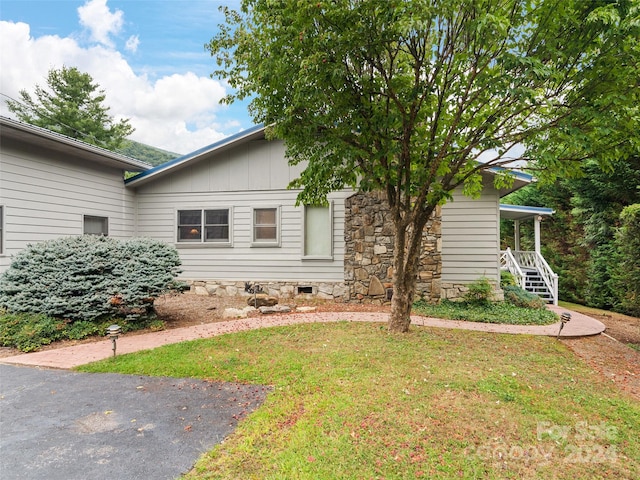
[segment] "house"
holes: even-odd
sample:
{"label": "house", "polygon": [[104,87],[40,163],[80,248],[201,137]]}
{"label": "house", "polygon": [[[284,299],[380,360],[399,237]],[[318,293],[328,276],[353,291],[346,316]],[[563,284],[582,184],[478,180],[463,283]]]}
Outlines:
{"label": "house", "polygon": [[[139,236],[151,237],[175,245],[183,262],[183,278],[191,283],[194,293],[223,295],[239,293],[246,282],[257,283],[271,293],[285,298],[298,294],[313,294],[321,297],[378,301],[389,297],[392,271],[393,238],[383,196],[344,190],[330,193],[327,207],[296,205],[297,191],[286,188],[303,167],[288,165],[282,141],[266,141],[263,126],[255,127],[154,168],[125,157],[93,151],[90,147],[73,144],[81,150],[66,158],[50,144],[44,145],[32,127],[24,127],[32,138],[14,139],[5,150],[5,124],[3,119],[2,182],[0,205],[4,210],[5,247],[0,267],[8,266],[7,255],[20,249],[24,242],[42,240],[51,235],[73,235],[83,233],[106,233],[118,237]],[[498,284],[502,268],[516,269],[501,258],[499,241],[500,197],[532,181],[530,176],[518,173],[511,190],[495,190],[492,172],[484,174],[484,189],[479,199],[471,199],[456,191],[453,202],[444,205],[425,230],[417,294],[431,299],[459,297],[469,283],[483,276]],[[27,162],[65,171],[68,178],[47,183],[46,192],[40,185],[54,174],[32,175]],[[122,183],[123,169],[142,172]],[[96,163],[89,168],[80,151],[84,149]],[[18,235],[19,225],[34,225],[27,235]],[[98,219],[109,224],[108,232],[98,232]],[[47,138],[68,148],[69,138]],[[20,183],[30,186],[9,191],[9,186]],[[83,224],[93,222],[97,225],[90,231]],[[71,200],[57,204],[67,194]],[[29,209],[28,221],[21,218]],[[96,183],[108,184],[98,190]],[[14,176],[5,180],[5,171]],[[99,198],[91,194],[100,190]]]}
{"label": "house", "polygon": [[9,266],[11,257],[29,244],[63,236],[79,235],[85,233],[104,234],[120,238],[135,236],[135,204],[134,193],[123,186],[123,171],[141,171],[151,168],[146,163],[34,126],[0,116],[0,272]]}

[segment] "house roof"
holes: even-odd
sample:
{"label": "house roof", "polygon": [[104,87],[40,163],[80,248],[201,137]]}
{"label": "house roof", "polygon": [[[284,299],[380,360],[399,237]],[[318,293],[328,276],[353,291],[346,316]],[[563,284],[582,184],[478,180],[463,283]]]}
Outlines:
{"label": "house roof", "polygon": [[247,141],[259,139],[264,137],[265,126],[261,124],[240,132],[197,150],[152,168],[126,180],[125,184],[129,186],[139,186],[145,184],[153,179],[161,177],[173,171],[198,160],[204,156],[214,152],[219,152]]}
{"label": "house roof", "polygon": [[535,181],[535,178],[531,175],[521,171],[517,170],[507,169],[503,167],[492,167],[486,170],[489,173],[495,175],[508,171],[513,178],[514,179],[513,184],[509,187],[500,189],[499,192],[500,196],[502,197],[519,189]]}
{"label": "house roof", "polygon": [[67,136],[39,127],[5,117],[0,115],[0,134],[3,140],[8,139],[24,142],[67,155],[73,155],[103,165],[129,171],[142,171],[150,169],[152,166],[144,162]]}
{"label": "house roof", "polygon": [[[248,141],[264,138],[265,125],[261,124],[240,132],[197,150],[152,168],[130,178],[125,181],[126,186],[140,186],[146,184],[154,179],[162,177],[174,171],[199,160],[203,157],[214,152],[219,152]],[[502,167],[492,167],[486,170],[487,174],[496,175],[507,170],[514,178],[513,185],[509,188],[500,189],[500,195],[504,196],[534,181],[533,176],[517,170],[509,170]]]}
{"label": "house roof", "polygon": [[552,216],[555,212],[553,209],[544,207],[524,206],[503,204],[500,204],[500,215],[502,219],[519,220],[524,220],[532,218],[536,216]]}

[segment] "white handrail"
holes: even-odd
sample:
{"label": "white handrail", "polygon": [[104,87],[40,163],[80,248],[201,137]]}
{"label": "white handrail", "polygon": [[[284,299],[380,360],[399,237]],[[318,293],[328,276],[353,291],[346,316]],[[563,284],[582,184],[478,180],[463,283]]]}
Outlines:
{"label": "white handrail", "polygon": [[529,251],[517,251],[513,253],[516,261],[522,268],[531,268],[537,270],[545,283],[552,296],[554,306],[558,304],[558,275],[555,274],[544,258],[540,253]]}
{"label": "white handrail", "polygon": [[508,246],[507,250],[501,252],[500,260],[502,269],[505,269],[511,273],[515,278],[518,284],[524,289],[525,285],[525,276],[512,253],[511,249]]}

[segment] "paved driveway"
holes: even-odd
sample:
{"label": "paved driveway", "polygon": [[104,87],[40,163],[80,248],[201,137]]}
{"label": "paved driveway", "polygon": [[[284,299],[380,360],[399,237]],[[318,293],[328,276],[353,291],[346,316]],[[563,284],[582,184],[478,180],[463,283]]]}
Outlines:
{"label": "paved driveway", "polygon": [[5,365],[0,365],[0,476],[3,480],[16,479],[70,480],[75,479],[173,479],[190,470],[199,456],[219,442],[233,431],[239,419],[260,405],[269,389],[261,386],[214,383],[191,379],[157,378],[134,375],[104,374],[89,374]]}

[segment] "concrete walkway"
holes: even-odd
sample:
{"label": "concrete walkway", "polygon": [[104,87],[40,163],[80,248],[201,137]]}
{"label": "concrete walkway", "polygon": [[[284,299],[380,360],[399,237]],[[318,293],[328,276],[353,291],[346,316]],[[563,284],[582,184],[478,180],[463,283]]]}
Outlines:
{"label": "concrete walkway", "polygon": [[[163,345],[204,338],[230,333],[262,328],[297,324],[345,321],[384,322],[388,321],[388,313],[338,312],[313,312],[257,317],[205,324],[138,335],[123,335],[117,341],[117,353],[122,354],[155,348]],[[112,342],[107,339],[101,341],[56,349],[1,358],[0,363],[35,366],[62,369],[70,369],[80,365],[104,359],[112,356]],[[453,328],[495,333],[539,335],[557,337],[560,327],[560,323],[544,326],[525,326],[481,323],[438,319],[412,315],[412,325],[443,328]],[[561,338],[583,337],[600,334],[605,330],[605,325],[597,320],[580,313],[569,311],[572,317],[570,322],[566,324],[561,333]],[[559,313],[569,310],[554,306],[548,307]]]}

